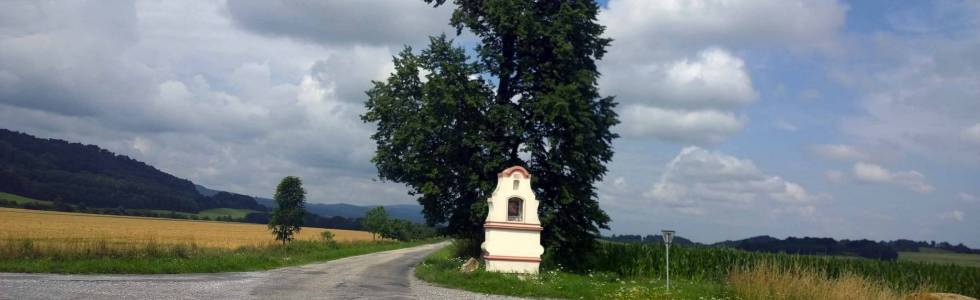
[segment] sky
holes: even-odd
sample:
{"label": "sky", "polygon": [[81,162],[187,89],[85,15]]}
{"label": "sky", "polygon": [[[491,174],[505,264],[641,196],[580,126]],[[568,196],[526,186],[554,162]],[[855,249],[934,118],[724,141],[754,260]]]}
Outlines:
{"label": "sky", "polygon": [[[606,177],[598,185],[600,206],[613,218],[607,234],[649,234],[668,228],[701,243],[763,235],[947,241],[980,247],[980,1],[841,1],[774,0],[740,1],[602,0],[599,21],[613,41],[600,65],[600,93],[616,96],[621,123],[613,129],[620,134]],[[370,159],[373,153],[372,126],[359,120],[371,80],[384,80],[393,69],[391,57],[405,46],[423,49],[430,35],[450,34],[460,46],[472,48],[475,39],[448,26],[452,6],[433,8],[420,0],[306,1],[13,1],[0,1],[0,127],[43,137],[95,144],[211,188],[268,197],[284,175],[301,176],[311,202],[372,205],[414,203],[403,184],[380,181]]]}

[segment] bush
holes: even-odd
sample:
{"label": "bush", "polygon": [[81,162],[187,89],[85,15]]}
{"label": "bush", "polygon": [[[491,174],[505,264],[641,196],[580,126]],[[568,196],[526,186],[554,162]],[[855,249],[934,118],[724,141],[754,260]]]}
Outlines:
{"label": "bush", "polygon": [[334,234],[330,231],[326,230],[320,233],[321,237],[324,242],[334,242],[333,237],[334,239]]}

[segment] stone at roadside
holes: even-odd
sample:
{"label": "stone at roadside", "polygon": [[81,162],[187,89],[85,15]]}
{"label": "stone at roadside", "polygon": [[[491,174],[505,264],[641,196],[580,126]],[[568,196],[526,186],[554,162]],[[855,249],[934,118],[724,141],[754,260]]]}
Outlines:
{"label": "stone at roadside", "polygon": [[475,271],[476,271],[479,266],[479,262],[474,258],[470,258],[461,266],[460,271],[463,273],[471,273]]}
{"label": "stone at roadside", "polygon": [[913,300],[978,300],[974,298],[957,294],[947,293],[916,293],[909,296],[908,299]]}

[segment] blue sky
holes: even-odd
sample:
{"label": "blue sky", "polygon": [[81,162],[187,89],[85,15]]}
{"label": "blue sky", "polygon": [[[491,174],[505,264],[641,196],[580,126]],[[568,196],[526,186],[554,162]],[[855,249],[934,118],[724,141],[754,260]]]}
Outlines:
{"label": "blue sky", "polygon": [[[668,1],[614,0],[603,3],[599,20],[615,40],[601,64],[600,92],[617,96],[621,118],[615,156],[606,179],[598,185],[602,207],[612,216],[611,233],[651,234],[668,227],[695,241],[709,242],[767,234],[781,237],[806,235],[845,238],[944,240],[980,248],[980,103],[980,5],[975,1]],[[313,201],[370,204],[412,203],[403,186],[375,181],[369,126],[358,121],[369,81],[383,79],[391,70],[390,56],[408,44],[421,49],[429,35],[454,32],[447,24],[451,7],[429,8],[421,1],[225,1],[69,1],[56,4],[6,0],[0,9],[0,126],[36,135],[96,144],[213,188],[261,196],[270,195],[278,178],[289,174],[303,177]],[[472,46],[471,36],[458,37],[459,45]]]}

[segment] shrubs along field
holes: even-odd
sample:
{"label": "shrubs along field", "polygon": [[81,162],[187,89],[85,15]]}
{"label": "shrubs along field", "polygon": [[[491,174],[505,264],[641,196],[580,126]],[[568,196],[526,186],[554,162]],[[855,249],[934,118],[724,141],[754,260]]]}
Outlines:
{"label": "shrubs along field", "polygon": [[[81,243],[94,241],[105,242],[110,246],[154,243],[160,245],[180,244],[187,245],[195,245],[202,248],[220,248],[231,249],[243,246],[262,246],[275,242],[266,225],[258,224],[179,220],[138,217],[101,215],[4,208],[0,208],[0,242],[14,240],[29,239],[39,246],[54,246],[67,243]],[[371,236],[368,232],[345,230],[329,229],[334,234],[334,240],[342,242],[371,240]],[[296,237],[297,240],[319,240],[321,232],[328,229],[315,228],[303,228]]]}
{"label": "shrubs along field", "polygon": [[671,292],[664,290],[664,247],[658,246],[601,242],[580,269],[568,270],[553,264],[549,253],[545,255],[541,274],[536,276],[519,276],[481,271],[462,275],[458,269],[465,260],[447,249],[430,256],[417,267],[416,275],[421,278],[438,284],[480,292],[521,296],[598,299],[624,298],[629,299],[904,299],[909,295],[920,292],[945,292],[977,297],[980,293],[980,268],[909,262],[891,262],[866,259],[762,253],[757,253],[727,248],[672,246],[671,251]]}
{"label": "shrubs along field", "polygon": [[123,216],[113,216],[0,208],[0,272],[103,273],[172,273],[246,271],[281,267],[412,246],[427,243],[433,240],[398,242],[388,240],[372,241],[369,232],[312,228],[303,228],[292,242],[283,245],[277,244],[265,225],[201,221],[174,220]]}

